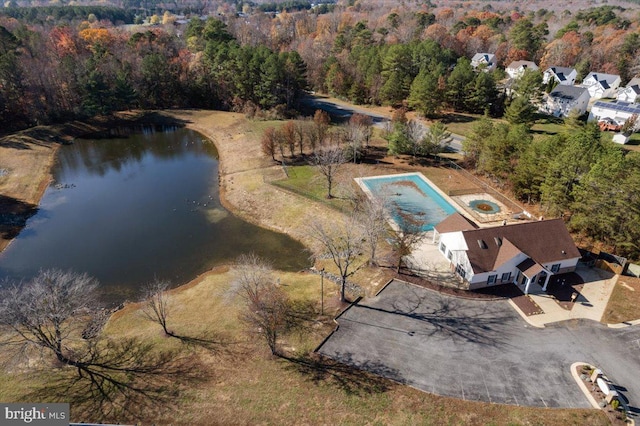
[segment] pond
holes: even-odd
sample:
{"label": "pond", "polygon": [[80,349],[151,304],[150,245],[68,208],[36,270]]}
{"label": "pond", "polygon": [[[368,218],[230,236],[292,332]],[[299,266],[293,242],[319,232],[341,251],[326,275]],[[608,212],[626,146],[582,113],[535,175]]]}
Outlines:
{"label": "pond", "polygon": [[191,130],[146,128],[123,138],[83,140],[60,148],[52,172],[54,180],[44,194],[37,212],[18,236],[0,256],[0,278],[20,279],[32,277],[42,268],[59,268],[85,272],[99,279],[104,299],[119,301],[138,297],[140,286],[156,278],[169,280],[175,285],[184,283],[215,266],[233,261],[239,254],[252,252],[270,260],[277,269],[299,270],[309,266],[308,259],[301,244],[285,235],[266,230],[241,220],[222,207],[219,197],[218,172],[218,156],[214,144]]}

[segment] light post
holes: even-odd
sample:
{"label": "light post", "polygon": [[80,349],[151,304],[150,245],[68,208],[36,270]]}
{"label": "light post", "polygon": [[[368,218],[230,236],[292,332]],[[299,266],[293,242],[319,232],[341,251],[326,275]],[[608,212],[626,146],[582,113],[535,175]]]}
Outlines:
{"label": "light post", "polygon": [[324,296],[323,283],[324,273],[325,269],[323,267],[320,271],[321,277],[321,315],[324,315]]}

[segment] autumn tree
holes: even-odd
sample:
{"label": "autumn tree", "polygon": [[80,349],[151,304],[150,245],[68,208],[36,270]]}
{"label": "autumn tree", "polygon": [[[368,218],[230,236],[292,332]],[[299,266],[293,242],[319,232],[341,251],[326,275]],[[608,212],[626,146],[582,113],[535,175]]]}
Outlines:
{"label": "autumn tree", "polygon": [[269,127],[264,130],[263,135],[261,139],[261,146],[263,154],[270,156],[274,162],[275,160],[275,155],[277,151],[278,145],[278,133],[274,127]]}

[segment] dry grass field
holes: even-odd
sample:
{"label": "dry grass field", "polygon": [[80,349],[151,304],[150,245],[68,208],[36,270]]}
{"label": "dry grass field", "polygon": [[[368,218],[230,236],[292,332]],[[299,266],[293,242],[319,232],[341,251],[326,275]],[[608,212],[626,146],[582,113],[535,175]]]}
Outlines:
{"label": "dry grass field", "polygon": [[[338,286],[325,281],[325,316],[318,315],[320,299],[320,276],[306,273],[278,273],[281,285],[293,300],[314,308],[315,312],[305,326],[282,337],[279,342],[284,357],[272,357],[262,340],[254,334],[250,334],[238,319],[244,303],[233,289],[233,272],[223,266],[170,292],[171,308],[168,325],[174,333],[188,337],[215,336],[220,343],[214,351],[165,336],[159,326],[143,318],[138,304],[129,304],[113,315],[103,331],[105,335],[114,338],[135,337],[155,344],[158,349],[173,350],[197,357],[202,374],[160,410],[148,410],[131,416],[101,417],[97,414],[82,414],[72,407],[73,421],[108,420],[114,422],[141,422],[145,424],[269,424],[510,425],[605,425],[608,420],[597,410],[544,409],[480,403],[432,395],[316,357],[312,351],[336,325],[331,319],[341,307],[337,300]],[[281,170],[259,152],[260,131],[270,122],[250,122],[237,114],[203,111],[178,111],[170,113],[215,142],[221,157],[221,188],[225,205],[241,217],[269,228],[286,232],[304,242],[308,239],[304,231],[309,218],[320,217],[328,221],[339,220],[343,213],[325,203],[312,202],[303,196],[279,188],[269,182],[282,177]],[[3,362],[0,371],[0,401],[22,401],[51,378],[52,371],[45,362],[36,364]],[[389,278],[378,269],[365,268],[352,278],[371,295]],[[424,169],[428,177],[438,184],[469,185],[448,171],[436,169]],[[379,174],[416,168],[409,159],[400,159],[397,164],[379,164],[365,173]],[[0,358],[7,362],[8,352],[3,351]],[[347,175],[362,169],[352,170],[346,169]]]}
{"label": "dry grass field", "polygon": [[637,320],[640,315],[640,278],[625,276],[620,276],[615,286],[604,313],[602,320],[603,323],[614,324],[629,321]]}
{"label": "dry grass field", "polygon": [[[215,353],[195,346],[186,346],[178,340],[164,336],[159,325],[144,319],[137,304],[128,305],[112,316],[103,333],[116,338],[127,336],[154,342],[158,348],[196,353],[201,362],[202,378],[190,386],[167,408],[139,413],[140,419],[124,417],[105,419],[119,422],[139,420],[143,423],[204,425],[219,424],[372,424],[406,425],[413,424],[440,425],[536,425],[606,425],[608,420],[597,410],[574,410],[544,409],[479,403],[432,395],[319,358],[310,353],[334,327],[330,314],[337,312],[337,285],[325,285],[325,317],[319,316],[302,330],[285,336],[279,343],[286,356],[274,357],[269,354],[264,342],[241,326],[236,317],[243,308],[243,301],[233,289],[233,272],[223,267],[197,278],[194,282],[170,292],[169,327],[178,335],[197,336],[204,332],[224,336],[227,343],[219,345]],[[24,395],[47,379],[47,372],[33,374],[33,369],[0,373],[0,401],[20,401]],[[277,273],[282,286],[293,300],[313,302],[317,312],[319,308],[319,276],[299,273]],[[74,421],[93,420],[75,412]]]}

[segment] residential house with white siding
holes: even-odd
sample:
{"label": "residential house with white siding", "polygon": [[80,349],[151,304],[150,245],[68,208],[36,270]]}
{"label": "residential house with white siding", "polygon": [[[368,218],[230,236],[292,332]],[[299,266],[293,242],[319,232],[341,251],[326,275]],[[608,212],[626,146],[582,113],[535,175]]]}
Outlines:
{"label": "residential house with white siding", "polygon": [[451,268],[462,282],[471,290],[506,283],[516,283],[527,295],[534,285],[540,285],[545,292],[551,276],[574,271],[581,256],[570,235],[562,219],[545,220],[506,225],[481,229],[458,213],[454,213],[434,228],[434,242],[438,244],[439,250],[450,262]]}

